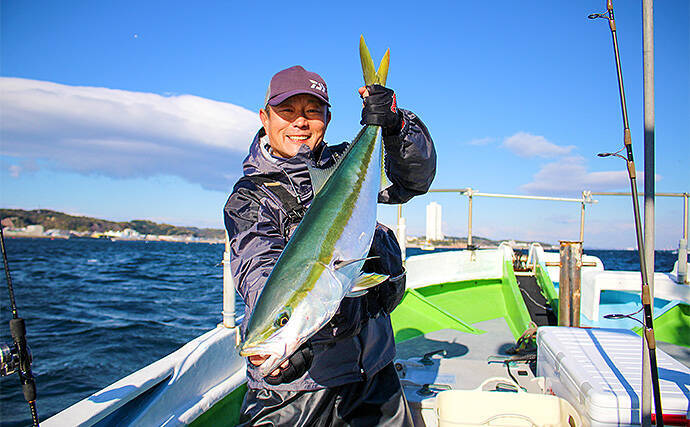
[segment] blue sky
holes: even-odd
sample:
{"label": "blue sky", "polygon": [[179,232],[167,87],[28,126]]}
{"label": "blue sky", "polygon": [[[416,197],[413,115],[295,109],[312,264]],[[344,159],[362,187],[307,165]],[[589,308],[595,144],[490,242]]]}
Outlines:
{"label": "blue sky", "polygon": [[[425,121],[435,141],[439,159],[434,189],[471,187],[481,192],[578,197],[582,191],[629,191],[624,161],[597,158],[595,153],[622,148],[622,125],[610,32],[605,20],[588,21],[587,14],[605,11],[605,1],[381,2],[193,2],[171,1],[66,2],[2,0],[1,6],[0,121],[0,207],[44,208],[116,220],[147,219],[179,225],[222,227],[221,209],[235,180],[240,176],[242,159],[259,124],[257,115],[271,74],[297,63],[321,74],[328,82],[333,118],[325,138],[333,144],[349,139],[357,133],[361,102],[356,91],[362,81],[356,43],[363,33],[375,58],[392,49],[388,85],[397,91],[399,106],[415,111]],[[660,192],[690,192],[690,127],[690,6],[686,0],[664,0],[655,3],[656,189]],[[578,239],[579,215],[578,204],[474,199],[474,234],[497,239],[511,238],[552,242]],[[637,170],[643,171],[642,44],[641,1],[618,0],[614,3]],[[587,208],[585,247],[627,248],[635,245],[630,198],[622,197],[597,197],[598,203]],[[410,234],[423,234],[425,205],[434,200],[442,204],[445,235],[466,235],[467,199],[452,195],[426,195],[404,206]],[[682,231],[682,199],[657,199],[657,248],[676,248]],[[393,224],[395,208],[382,207],[379,219]]]}

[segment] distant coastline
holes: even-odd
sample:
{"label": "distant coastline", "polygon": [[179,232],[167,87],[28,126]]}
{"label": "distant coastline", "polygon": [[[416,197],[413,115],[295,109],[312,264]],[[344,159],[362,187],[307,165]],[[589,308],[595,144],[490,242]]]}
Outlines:
{"label": "distant coastline", "polygon": [[33,210],[11,209],[0,209],[0,216],[4,235],[8,237],[66,239],[104,239],[116,241],[156,241],[181,242],[224,243],[225,231],[220,229],[185,227],[157,223],[146,220],[135,220],[124,222],[117,222],[82,216],[75,216],[56,211],[44,209]]}
{"label": "distant coastline", "polygon": [[[91,217],[70,215],[65,213],[46,209],[27,210],[19,209],[0,209],[0,215],[3,232],[6,237],[62,239],[103,239],[115,241],[154,241],[179,242],[225,243],[225,230],[208,228],[184,227],[158,223],[147,220],[134,220],[123,222],[117,222]],[[422,237],[407,237],[406,247],[425,250],[442,249],[467,249],[467,237],[446,236],[443,240],[428,241]],[[473,235],[472,242],[474,247],[481,249],[498,247],[503,240],[495,240]],[[510,240],[506,240],[514,249],[528,249],[531,242]],[[559,249],[557,245],[539,242],[547,250]]]}

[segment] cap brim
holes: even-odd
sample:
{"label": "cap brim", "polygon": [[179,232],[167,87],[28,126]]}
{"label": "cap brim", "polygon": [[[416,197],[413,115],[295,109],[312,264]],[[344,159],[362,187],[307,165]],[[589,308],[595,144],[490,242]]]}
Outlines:
{"label": "cap brim", "polygon": [[317,98],[330,107],[330,103],[324,97],[318,93],[313,92],[302,89],[296,89],[298,90],[289,91],[276,96],[268,100],[267,104],[272,106],[276,106],[278,105],[290,97],[300,94],[308,94],[313,96]]}

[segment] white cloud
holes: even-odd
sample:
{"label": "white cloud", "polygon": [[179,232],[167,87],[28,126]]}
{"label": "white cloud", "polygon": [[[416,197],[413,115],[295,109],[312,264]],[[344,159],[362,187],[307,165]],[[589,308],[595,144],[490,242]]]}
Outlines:
{"label": "white cloud", "polygon": [[21,166],[17,165],[10,165],[8,169],[11,177],[16,178],[18,178],[20,175],[22,170]]}
{"label": "white cloud", "polygon": [[260,126],[257,113],[235,105],[190,95],[163,96],[158,94],[117,90],[99,87],[81,87],[17,78],[0,78],[2,154],[29,161],[42,160],[60,168],[81,173],[96,173],[118,178],[144,177],[164,174],[178,176],[209,189],[226,191],[240,172],[240,161],[245,156],[252,137]]}
{"label": "white cloud", "polygon": [[[614,171],[588,172],[584,158],[580,156],[567,156],[545,165],[534,175],[532,182],[521,186],[522,190],[530,194],[555,194],[562,195],[567,194],[580,195],[583,190],[593,191],[597,192],[618,190],[629,191],[630,183],[625,165],[621,163],[621,170]],[[643,172],[637,171],[638,188],[642,188],[644,176]],[[661,179],[658,174],[655,179]]]}
{"label": "white cloud", "polygon": [[7,171],[10,177],[15,178],[19,178],[24,175],[32,173],[38,170],[40,168],[35,161],[31,160],[23,160],[18,163],[12,162],[8,160],[10,159],[0,158],[0,168]]}
{"label": "white cloud", "polygon": [[534,135],[524,132],[518,132],[504,140],[502,146],[519,156],[528,158],[535,157],[555,157],[569,154],[575,147],[573,146],[560,146],[550,142],[542,136]]}

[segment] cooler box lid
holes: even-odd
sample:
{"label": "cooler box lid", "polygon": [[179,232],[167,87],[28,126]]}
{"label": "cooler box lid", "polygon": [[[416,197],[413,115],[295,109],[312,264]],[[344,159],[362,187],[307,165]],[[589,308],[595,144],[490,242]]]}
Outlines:
{"label": "cooler box lid", "polygon": [[[546,372],[547,381],[568,381],[578,389],[579,396],[563,396],[577,407],[584,408],[587,413],[582,415],[601,422],[639,422],[642,354],[642,338],[630,330],[553,327],[540,327],[537,334],[538,360],[537,375]],[[690,369],[657,348],[656,352],[662,397],[662,409],[664,414],[675,414],[688,415],[690,408]],[[538,366],[544,363],[555,365],[548,368]],[[547,378],[555,372],[559,378]]]}

